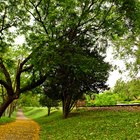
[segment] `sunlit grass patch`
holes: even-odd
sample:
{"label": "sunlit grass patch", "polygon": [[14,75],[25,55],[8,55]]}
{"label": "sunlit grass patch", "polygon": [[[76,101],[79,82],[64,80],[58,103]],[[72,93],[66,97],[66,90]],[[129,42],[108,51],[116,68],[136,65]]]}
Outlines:
{"label": "sunlit grass patch", "polygon": [[0,119],[0,125],[3,124],[11,122],[15,120],[14,118],[2,117]]}
{"label": "sunlit grass patch", "polygon": [[[46,116],[47,116],[47,108],[45,107],[25,107],[24,109],[23,107],[24,114],[30,118],[34,119],[39,118]],[[49,115],[51,115],[57,110],[55,109],[51,109],[51,114]]]}

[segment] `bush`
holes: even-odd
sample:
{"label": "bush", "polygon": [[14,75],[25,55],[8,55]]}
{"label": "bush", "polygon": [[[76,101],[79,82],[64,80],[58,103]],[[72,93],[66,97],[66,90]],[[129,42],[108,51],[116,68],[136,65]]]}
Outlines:
{"label": "bush", "polygon": [[85,98],[86,96],[86,106],[91,107],[89,106],[94,106],[94,100],[91,100],[91,99],[90,95],[86,95]]}
{"label": "bush", "polygon": [[116,96],[114,95],[103,94],[99,94],[98,96],[97,94],[94,102],[95,107],[96,106],[102,106],[115,105],[117,104]]}
{"label": "bush", "polygon": [[116,95],[111,93],[112,92],[106,92],[102,94],[96,94],[95,99],[96,100],[91,100],[90,96],[88,95],[86,95],[86,106],[90,107],[91,106],[103,106],[116,105],[117,103],[117,96]]}

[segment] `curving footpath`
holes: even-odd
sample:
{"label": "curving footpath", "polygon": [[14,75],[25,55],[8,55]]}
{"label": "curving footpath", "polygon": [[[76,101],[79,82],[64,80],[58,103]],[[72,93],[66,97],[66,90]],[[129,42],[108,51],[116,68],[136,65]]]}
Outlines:
{"label": "curving footpath", "polygon": [[35,122],[25,117],[21,109],[19,109],[17,113],[17,118],[15,122],[4,124],[6,125],[1,125],[0,128],[0,140],[39,140],[39,129],[40,129],[39,125]]}

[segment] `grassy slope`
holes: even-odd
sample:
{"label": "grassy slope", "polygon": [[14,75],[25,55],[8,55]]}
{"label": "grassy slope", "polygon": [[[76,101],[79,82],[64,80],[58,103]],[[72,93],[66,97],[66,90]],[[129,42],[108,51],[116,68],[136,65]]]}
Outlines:
{"label": "grassy slope", "polygon": [[140,112],[117,111],[108,110],[100,111],[99,110],[93,111],[88,111],[80,110],[72,113],[68,119],[62,119],[62,113],[59,111],[53,112],[50,117],[46,116],[47,112],[48,111],[44,108],[28,108],[24,109],[25,113],[27,116],[32,118],[40,124],[41,128],[41,140],[125,140],[125,139],[129,140],[133,140],[140,139]]}

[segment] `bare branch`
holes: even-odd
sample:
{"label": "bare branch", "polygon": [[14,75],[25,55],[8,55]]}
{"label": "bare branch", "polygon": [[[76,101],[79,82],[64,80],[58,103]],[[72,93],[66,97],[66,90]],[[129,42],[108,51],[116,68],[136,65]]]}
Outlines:
{"label": "bare branch", "polygon": [[46,13],[44,16],[43,20],[47,20],[46,19],[49,13],[50,1],[51,0],[48,0],[47,7],[45,5],[44,11],[45,9]]}
{"label": "bare branch", "polygon": [[9,89],[9,85],[3,80],[0,79],[0,84],[2,85],[7,89]]}
{"label": "bare branch", "polygon": [[[80,24],[80,26],[82,26],[85,25],[86,23],[93,21],[100,14],[100,8],[102,4],[104,2],[104,0],[101,0],[101,2],[99,3],[99,5],[98,5],[97,9],[98,9],[98,12],[92,18],[89,19],[88,20]],[[92,2],[87,10],[85,9],[85,11],[83,12],[83,15],[81,15],[81,19],[85,13],[88,13],[90,9],[93,5],[96,2]],[[84,10],[84,9],[83,9]],[[87,11],[88,10],[88,11]]]}
{"label": "bare branch", "polygon": [[[38,18],[37,18],[33,15],[34,14],[30,12],[31,13],[33,17],[35,17],[35,21],[36,20],[41,23],[46,34],[48,34],[48,32],[43,20],[42,19],[41,15],[38,9],[38,7],[40,4],[42,0],[36,5],[30,0],[29,0],[30,2],[33,6],[34,7],[37,14]],[[29,12],[29,10],[27,11]]]}
{"label": "bare branch", "polygon": [[36,6],[37,7],[41,4],[42,0],[40,0]]}

